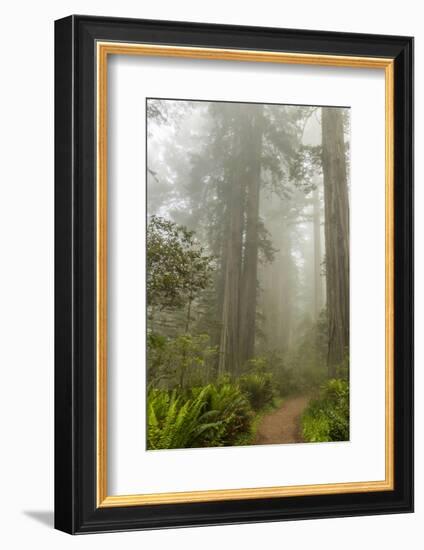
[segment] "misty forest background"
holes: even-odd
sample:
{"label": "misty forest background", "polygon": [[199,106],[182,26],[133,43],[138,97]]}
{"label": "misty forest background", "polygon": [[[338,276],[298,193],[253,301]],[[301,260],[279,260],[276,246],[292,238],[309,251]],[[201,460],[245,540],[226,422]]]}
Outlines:
{"label": "misty forest background", "polygon": [[350,111],[342,108],[150,99],[147,103],[147,309],[148,449],[156,449],[294,442],[343,441],[349,439],[349,206],[348,202]]}

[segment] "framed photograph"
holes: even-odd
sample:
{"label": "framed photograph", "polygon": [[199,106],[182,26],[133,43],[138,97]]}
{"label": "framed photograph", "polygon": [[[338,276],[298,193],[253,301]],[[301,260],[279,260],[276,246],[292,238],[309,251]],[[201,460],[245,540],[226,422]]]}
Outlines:
{"label": "framed photograph", "polygon": [[125,530],[405,512],[413,510],[413,38],[404,37],[77,16],[70,16],[55,23],[55,526],[71,534]]}

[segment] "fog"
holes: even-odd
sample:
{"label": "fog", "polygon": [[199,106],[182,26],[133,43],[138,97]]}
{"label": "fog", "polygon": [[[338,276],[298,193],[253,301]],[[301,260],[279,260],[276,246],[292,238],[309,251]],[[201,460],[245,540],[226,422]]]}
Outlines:
{"label": "fog", "polygon": [[[252,371],[270,372],[283,393],[295,388],[301,393],[348,368],[349,320],[349,231],[348,198],[349,162],[349,109],[326,107],[149,99],[147,103],[147,264],[148,332],[151,337],[148,377],[152,386],[166,388],[204,385],[225,375],[234,379]],[[181,363],[158,356],[158,337],[166,346],[184,336],[183,352],[173,349],[174,358],[181,352]]]}

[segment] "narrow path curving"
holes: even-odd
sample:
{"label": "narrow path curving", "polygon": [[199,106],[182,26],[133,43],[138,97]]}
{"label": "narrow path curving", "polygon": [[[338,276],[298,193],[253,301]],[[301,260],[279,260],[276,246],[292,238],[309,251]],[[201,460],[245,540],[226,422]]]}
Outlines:
{"label": "narrow path curving", "polygon": [[300,424],[300,418],[309,401],[309,397],[305,396],[298,396],[286,399],[281,407],[277,410],[264,416],[261,420],[258,426],[256,436],[253,444],[257,445],[286,443],[299,443],[303,441]]}

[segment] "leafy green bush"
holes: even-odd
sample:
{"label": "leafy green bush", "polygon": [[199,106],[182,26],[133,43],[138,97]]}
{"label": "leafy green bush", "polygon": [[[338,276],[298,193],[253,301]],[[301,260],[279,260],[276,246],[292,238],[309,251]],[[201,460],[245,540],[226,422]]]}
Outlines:
{"label": "leafy green bush", "polygon": [[173,309],[185,306],[190,302],[203,290],[209,285],[213,269],[213,258],[205,254],[204,249],[195,238],[195,233],[182,226],[158,216],[151,216],[148,223],[147,232],[147,300],[149,310],[149,316],[152,322],[154,308],[165,309],[163,308]]}
{"label": "leafy green bush", "polygon": [[242,393],[238,386],[225,381],[218,384],[210,384],[184,391],[180,390],[167,391],[155,389],[150,391],[148,395],[148,449],[166,449],[220,446],[237,444],[238,439],[244,434],[248,433],[250,429],[252,414],[248,400]]}
{"label": "leafy green bush", "polygon": [[347,381],[342,379],[331,379],[322,388],[319,397],[311,402],[302,417],[302,428],[305,441],[312,442],[345,441],[349,440],[349,385]]}
{"label": "leafy green bush", "polygon": [[300,364],[295,366],[282,366],[276,371],[275,378],[276,386],[280,395],[284,397],[289,395],[304,394],[308,394],[319,388],[327,377],[328,370],[326,366],[317,365],[312,367],[308,365],[304,366]]}
{"label": "leafy green bush", "polygon": [[205,334],[196,335],[186,334],[179,335],[175,338],[169,338],[153,333],[149,333],[147,341],[148,381],[150,386],[171,389],[177,387],[182,388],[205,382],[211,369],[217,352],[216,348],[209,345],[209,336]]}
{"label": "leafy green bush", "polygon": [[310,393],[320,387],[327,378],[328,370],[325,361],[318,360],[315,358],[311,359],[305,356],[303,349],[308,347],[303,344],[291,352],[272,351],[248,361],[247,370],[259,373],[270,373],[272,376],[272,384],[275,392],[282,397],[286,397],[292,395]]}

